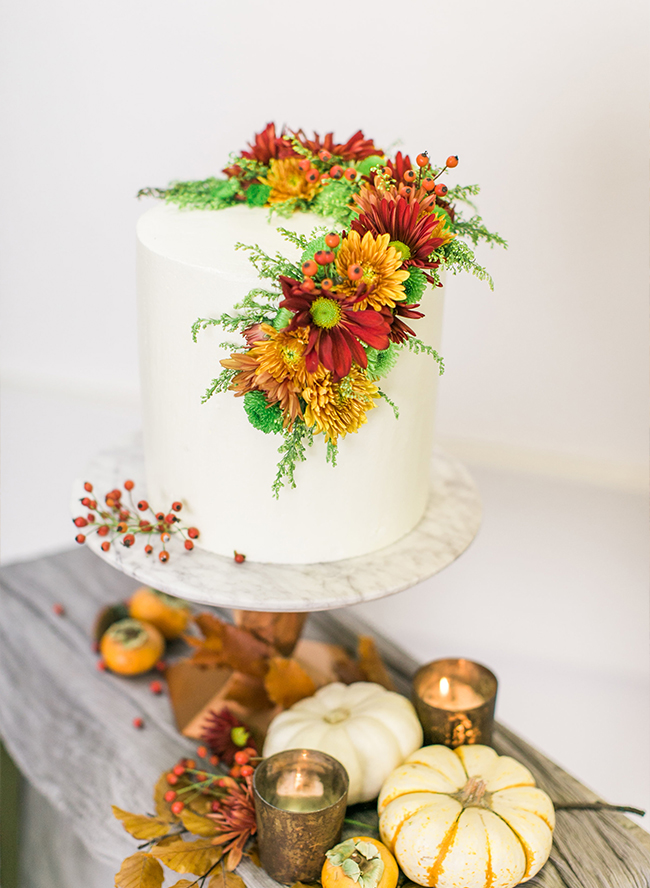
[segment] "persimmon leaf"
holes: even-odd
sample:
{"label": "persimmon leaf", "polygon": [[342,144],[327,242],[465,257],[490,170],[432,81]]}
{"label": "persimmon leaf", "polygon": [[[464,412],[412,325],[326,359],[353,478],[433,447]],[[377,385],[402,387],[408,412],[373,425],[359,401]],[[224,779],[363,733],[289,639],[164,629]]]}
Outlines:
{"label": "persimmon leaf", "polygon": [[126,831],[130,833],[135,838],[143,840],[148,840],[161,837],[167,834],[169,830],[169,822],[162,818],[155,818],[144,815],[134,814],[113,805],[112,808],[114,816],[121,821]]}
{"label": "persimmon leaf", "polygon": [[269,669],[264,682],[267,693],[272,702],[284,708],[288,708],[298,701],[315,693],[316,685],[300,664],[294,659],[288,659],[280,657],[273,657],[269,664]]}
{"label": "persimmon leaf", "polygon": [[187,842],[180,839],[178,841],[161,847],[154,846],[151,851],[164,865],[179,873],[191,873],[197,875],[203,875],[220,860],[222,853],[221,849],[215,846],[208,840],[191,841]]}
{"label": "persimmon leaf", "polygon": [[164,873],[161,864],[152,855],[138,851],[123,862],[119,872],[115,877],[115,888],[160,888],[164,879]]}
{"label": "persimmon leaf", "polygon": [[181,812],[181,818],[183,825],[190,833],[203,837],[212,837],[216,835],[217,831],[215,822],[206,817],[200,815],[187,808]]}

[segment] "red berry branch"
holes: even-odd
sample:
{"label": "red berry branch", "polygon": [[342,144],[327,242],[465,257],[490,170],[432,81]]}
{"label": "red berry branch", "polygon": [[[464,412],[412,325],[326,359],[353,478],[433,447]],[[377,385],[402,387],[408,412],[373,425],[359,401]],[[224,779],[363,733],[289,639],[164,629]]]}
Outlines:
{"label": "red berry branch", "polygon": [[[122,501],[122,491],[116,488],[105,495],[103,506],[99,506],[97,500],[87,495],[80,499],[81,505],[90,511],[84,516],[74,517],[73,522],[77,528],[90,528],[78,534],[75,539],[78,543],[83,544],[91,532],[105,538],[101,544],[101,549],[106,552],[117,538],[124,547],[130,548],[135,542],[138,535],[146,537],[145,552],[148,556],[154,552],[154,543],[157,537],[163,545],[157,556],[162,563],[169,561],[170,554],[166,547],[173,533],[179,535],[184,539],[185,550],[191,551],[194,547],[194,540],[199,537],[199,530],[195,527],[187,527],[181,526],[178,514],[182,509],[182,503],[178,500],[173,502],[168,513],[154,511],[145,499],[134,503],[131,492],[136,485],[132,480],[126,480],[123,486],[128,495],[129,507]],[[84,482],[84,490],[89,494],[93,494],[93,485],[89,482]]]}

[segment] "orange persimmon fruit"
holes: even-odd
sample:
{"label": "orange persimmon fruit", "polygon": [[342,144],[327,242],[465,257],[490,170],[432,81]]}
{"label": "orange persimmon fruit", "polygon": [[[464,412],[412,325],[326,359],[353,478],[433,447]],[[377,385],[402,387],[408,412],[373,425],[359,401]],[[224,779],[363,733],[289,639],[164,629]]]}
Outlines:
{"label": "orange persimmon fruit", "polygon": [[126,618],[111,625],[102,637],[100,644],[100,653],[107,667],[113,672],[124,675],[137,675],[148,671],[153,668],[163,653],[165,644],[163,636],[154,625],[131,618]]}
{"label": "orange persimmon fruit", "polygon": [[371,857],[379,857],[383,863],[383,871],[376,883],[375,888],[395,888],[398,882],[399,870],[395,858],[386,846],[375,838],[364,836],[356,836],[338,845],[329,852],[321,872],[321,880],[323,888],[358,888],[358,882],[345,874],[341,864],[333,854],[339,852],[338,859],[348,858],[360,863],[362,873],[366,865],[372,865],[372,859],[367,860],[364,854],[369,845],[373,849]]}
{"label": "orange persimmon fruit", "polygon": [[149,587],[143,586],[135,591],[129,602],[129,614],[132,618],[153,624],[163,635],[168,640],[178,638],[186,629],[191,613],[190,609],[185,602]]}

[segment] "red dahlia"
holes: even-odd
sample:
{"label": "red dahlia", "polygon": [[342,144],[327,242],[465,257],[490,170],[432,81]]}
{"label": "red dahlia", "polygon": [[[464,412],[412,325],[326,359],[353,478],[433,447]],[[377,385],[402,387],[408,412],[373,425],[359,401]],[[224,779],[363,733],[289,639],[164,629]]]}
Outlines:
{"label": "red dahlia", "polygon": [[360,284],[354,296],[343,297],[331,290],[326,291],[316,288],[310,292],[303,289],[301,283],[282,275],[279,279],[285,299],[279,305],[295,313],[287,329],[307,328],[309,332],[308,344],[304,354],[307,372],[313,373],[317,371],[319,363],[332,373],[333,380],[337,382],[349,374],[353,361],[363,368],[367,368],[367,357],[361,342],[379,350],[387,348],[389,343],[390,321],[383,313],[371,309],[355,311],[354,306],[365,293],[366,285]]}

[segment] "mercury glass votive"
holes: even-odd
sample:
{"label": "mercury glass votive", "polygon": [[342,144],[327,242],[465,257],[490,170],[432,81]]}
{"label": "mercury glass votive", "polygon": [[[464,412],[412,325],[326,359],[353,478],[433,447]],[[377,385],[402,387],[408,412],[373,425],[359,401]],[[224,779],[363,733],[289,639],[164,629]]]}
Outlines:
{"label": "mercury glass votive", "polygon": [[319,879],[326,852],[340,841],[346,807],[349,782],[347,771],[339,761],[324,753],[306,748],[282,751],[263,760],[254,771],[253,785],[258,834],[258,841],[261,864],[265,871],[278,882],[289,883]]}
{"label": "mercury glass votive", "polygon": [[441,659],[420,667],[413,678],[413,702],[423,728],[425,744],[442,744],[452,748],[465,744],[481,744],[490,745],[491,741],[497,688],[497,679],[489,669],[477,663],[464,659]]}

